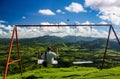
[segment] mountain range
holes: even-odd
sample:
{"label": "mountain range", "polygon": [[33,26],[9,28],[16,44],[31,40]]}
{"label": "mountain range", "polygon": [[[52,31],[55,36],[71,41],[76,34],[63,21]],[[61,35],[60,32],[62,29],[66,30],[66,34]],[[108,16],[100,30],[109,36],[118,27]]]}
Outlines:
{"label": "mountain range", "polygon": [[53,36],[45,35],[47,36],[43,36],[34,38],[31,38],[19,39],[23,41],[28,40],[32,40],[42,42],[62,42],[60,41],[68,42],[72,42],[85,41],[92,41],[98,38],[89,37],[75,36],[69,36],[61,37]]}
{"label": "mountain range", "polygon": [[[105,48],[106,42],[107,39],[103,38],[97,38],[89,37],[75,36],[67,36],[63,37],[51,36],[45,35],[47,36],[42,36],[34,38],[25,38],[19,39],[20,43],[27,43],[32,44],[43,43],[47,45],[48,43],[51,44],[57,45],[58,44],[65,43],[69,45],[71,44],[72,45],[76,46],[81,45],[85,48],[89,48],[87,49],[94,48]],[[119,51],[120,49],[120,45],[114,40],[110,40],[109,44],[109,48],[112,49]],[[6,44],[10,43],[10,39],[6,38],[3,39],[2,37],[0,40],[0,44],[4,44],[2,43]]]}

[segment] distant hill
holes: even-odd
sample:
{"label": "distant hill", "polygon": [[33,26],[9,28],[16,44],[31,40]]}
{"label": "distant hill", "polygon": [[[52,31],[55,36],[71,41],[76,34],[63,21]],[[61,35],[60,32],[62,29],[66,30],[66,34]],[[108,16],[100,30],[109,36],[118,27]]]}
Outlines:
{"label": "distant hill", "polygon": [[52,36],[45,35],[47,36],[43,36],[34,38],[30,38],[20,39],[20,43],[21,42],[31,43],[29,42],[33,43],[57,43],[65,41],[60,37]]}
{"label": "distant hill", "polygon": [[96,39],[96,38],[91,37],[87,37],[77,36],[66,36],[62,38],[65,39],[63,40],[70,42],[85,41],[92,41]]}
{"label": "distant hill", "polygon": [[[25,39],[22,39],[20,41],[26,41],[27,42],[27,41],[36,41],[37,42],[38,41],[38,42],[77,42],[77,41],[92,41],[95,40],[96,38],[92,38],[92,37],[82,37],[82,36],[65,36],[65,37],[49,36],[49,35],[46,35],[46,36],[36,37],[36,38],[25,38]],[[26,40],[28,40],[26,41]]]}
{"label": "distant hill", "polygon": [[[38,42],[43,43],[47,43],[56,44],[54,45],[60,44],[64,42],[65,43],[69,46],[69,45],[78,46],[82,46],[83,48],[92,49],[105,48],[106,43],[107,39],[103,38],[97,38],[89,37],[75,36],[70,36],[60,37],[54,36],[50,36],[46,35],[48,36],[43,36],[35,38],[23,39],[19,40],[24,42],[25,42],[25,41],[29,43],[40,43]],[[116,41],[112,40],[110,40],[109,45],[109,49],[116,50],[116,51],[120,51],[120,46]]]}
{"label": "distant hill", "polygon": [[[61,37],[53,36],[45,35],[47,36],[43,36],[34,38],[29,38],[19,39],[20,43],[27,43],[32,44],[43,43],[47,45],[48,44],[53,44],[54,45],[66,43],[69,47],[69,45],[78,46],[82,46],[83,48],[92,49],[101,48],[105,48],[106,42],[107,39],[103,38],[97,38],[89,37],[75,36],[69,36]],[[115,50],[119,51],[120,50],[120,46],[116,41],[112,40],[110,40],[109,45],[109,49]],[[2,39],[4,38],[0,38],[0,44],[9,44],[10,43],[10,39],[6,38]]]}

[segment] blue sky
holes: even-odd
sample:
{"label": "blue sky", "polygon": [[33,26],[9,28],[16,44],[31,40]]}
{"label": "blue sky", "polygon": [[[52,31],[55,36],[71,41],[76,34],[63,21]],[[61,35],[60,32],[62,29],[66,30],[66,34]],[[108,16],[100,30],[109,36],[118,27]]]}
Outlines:
{"label": "blue sky", "polygon": [[[13,26],[13,25],[18,24],[73,24],[77,23],[82,24],[88,23],[87,24],[95,23],[99,24],[100,23],[108,24],[112,24],[115,26],[119,26],[120,24],[120,11],[119,6],[120,8],[120,1],[118,0],[80,0],[0,0],[0,36],[2,37],[6,35],[8,36],[6,37],[10,37],[10,33],[12,32]],[[107,35],[107,30],[100,28],[94,29],[96,28],[92,29],[97,31],[94,31],[95,35],[98,33],[101,38],[99,31]],[[4,30],[8,30],[7,32]],[[78,35],[80,35],[79,32]],[[22,36],[25,37],[25,36],[26,35]],[[87,31],[89,30],[84,30]],[[105,31],[106,33],[103,32]],[[40,28],[39,30],[41,30]],[[73,32],[75,32],[74,30]],[[23,33],[22,31],[21,33]],[[48,32],[47,34],[49,34]],[[38,36],[37,34],[36,36]]]}
{"label": "blue sky", "polygon": [[[67,22],[67,19],[71,20],[67,23],[74,23],[76,21],[84,22],[88,20],[89,21],[95,22],[96,23],[101,22],[101,19],[95,15],[99,12],[90,9],[89,7],[85,7],[84,0],[78,0],[80,1],[76,0],[0,0],[0,13],[1,17],[0,15],[0,20],[3,20],[7,22],[12,25],[15,24],[40,24],[42,22],[46,22],[55,23],[63,21],[63,22]],[[77,13],[75,12],[71,12],[65,9],[65,7],[70,5],[72,2],[77,3],[83,6],[83,7],[86,11],[87,12],[83,12],[81,11]],[[44,10],[48,9],[55,13],[55,15],[44,15],[38,12],[39,10],[43,10],[44,8]],[[65,13],[62,13],[56,12],[58,9]]]}

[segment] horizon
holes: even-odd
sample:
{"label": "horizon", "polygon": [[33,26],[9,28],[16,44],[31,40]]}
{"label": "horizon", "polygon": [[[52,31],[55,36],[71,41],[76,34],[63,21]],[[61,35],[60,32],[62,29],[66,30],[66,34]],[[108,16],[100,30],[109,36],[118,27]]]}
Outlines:
{"label": "horizon", "polygon": [[[21,39],[36,39],[36,38],[41,38],[42,37],[43,38],[43,37],[50,37],[51,38],[51,37],[56,37],[56,38],[66,38],[66,37],[73,37],[75,39],[75,42],[77,40],[78,41],[78,38],[84,38],[84,39],[91,38],[90,40],[92,39],[95,40],[95,39],[107,39],[107,38],[103,38],[103,37],[92,37],[92,36],[75,36],[75,35],[66,35],[66,36],[62,36],[62,37],[59,36],[55,36],[55,35],[43,35],[43,36],[38,36],[38,37],[26,37],[26,38],[19,38],[19,37],[18,38],[20,41]],[[0,38],[0,39],[11,39],[12,38],[2,37],[2,38]],[[116,40],[117,41],[116,38],[110,38],[110,40]],[[14,39],[16,39],[15,37]],[[81,39],[80,39],[81,40]],[[82,40],[83,40],[83,39]],[[89,39],[88,39],[89,40]]]}

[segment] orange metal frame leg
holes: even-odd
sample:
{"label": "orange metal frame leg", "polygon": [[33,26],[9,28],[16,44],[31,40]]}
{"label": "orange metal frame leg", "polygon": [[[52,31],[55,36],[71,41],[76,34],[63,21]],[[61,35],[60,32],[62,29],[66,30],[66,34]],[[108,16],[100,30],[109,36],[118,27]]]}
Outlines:
{"label": "orange metal frame leg", "polygon": [[[15,63],[15,62],[19,62],[20,66],[20,70],[22,75],[22,62],[20,54],[19,41],[18,40],[17,27],[15,26],[13,30],[13,31],[10,43],[8,55],[7,59],[6,66],[4,74],[3,79],[7,79],[6,78],[8,71],[9,65]],[[18,53],[18,59],[16,60],[14,60],[10,62],[10,56],[12,51],[12,47],[14,40],[14,35],[16,35],[16,41]]]}

